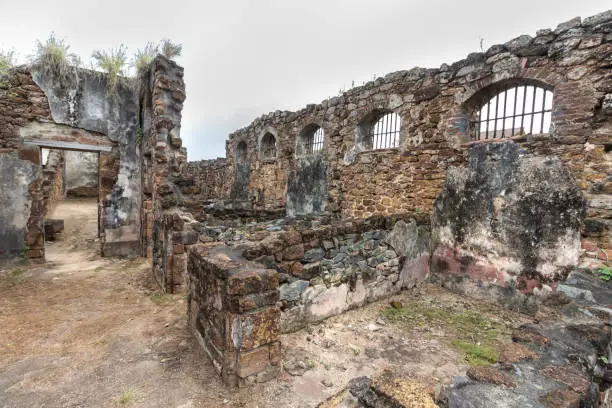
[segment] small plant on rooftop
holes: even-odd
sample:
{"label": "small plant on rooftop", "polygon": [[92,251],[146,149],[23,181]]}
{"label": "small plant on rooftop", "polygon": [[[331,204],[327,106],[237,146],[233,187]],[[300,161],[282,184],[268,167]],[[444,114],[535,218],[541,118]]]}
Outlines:
{"label": "small plant on rooftop", "polygon": [[172,42],[170,39],[163,39],[160,44],[160,50],[162,55],[169,59],[173,60],[173,59],[182,55],[182,44]]}
{"label": "small plant on rooftop", "polygon": [[57,76],[62,81],[71,80],[76,78],[75,68],[80,65],[80,61],[78,57],[69,51],[70,47],[63,39],[57,38],[53,32],[45,42],[37,41],[35,55],[31,58],[33,67],[45,75],[52,74]]}
{"label": "small plant on rooftop", "polygon": [[92,57],[95,61],[97,67],[108,74],[108,88],[111,93],[115,91],[118,83],[121,76],[125,76],[125,72],[124,70],[127,64],[127,51],[125,46],[122,45],[116,49],[104,50],[97,50],[93,52]]}
{"label": "small plant on rooftop", "polygon": [[132,65],[136,70],[139,75],[143,73],[148,66],[159,52],[159,47],[148,41],[143,48],[137,50],[133,58]]}
{"label": "small plant on rooftop", "polygon": [[4,75],[8,73],[10,69],[14,66],[14,52],[12,51],[8,51],[0,50],[0,75]]}

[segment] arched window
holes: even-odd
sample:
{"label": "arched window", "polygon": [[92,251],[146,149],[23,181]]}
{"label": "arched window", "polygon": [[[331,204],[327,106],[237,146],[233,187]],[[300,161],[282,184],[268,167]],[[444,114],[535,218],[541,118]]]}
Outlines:
{"label": "arched window", "polygon": [[372,149],[383,149],[399,147],[400,140],[401,118],[396,113],[387,111],[374,111],[365,117],[359,126],[358,135],[358,143],[362,143],[365,148]]}
{"label": "arched window", "polygon": [[320,125],[312,124],[305,127],[300,134],[297,140],[296,149],[296,156],[305,156],[314,154],[323,150],[324,144],[324,130]]}
{"label": "arched window", "polygon": [[268,132],[261,138],[260,151],[260,155],[262,159],[272,159],[276,157],[276,139],[272,133]]}
{"label": "arched window", "polygon": [[517,135],[548,133],[551,125],[553,92],[534,85],[520,85],[506,88],[477,107],[474,113],[474,119],[471,124],[471,135],[473,140],[480,140],[509,137]]}
{"label": "arched window", "polygon": [[236,149],[236,161],[239,163],[245,162],[247,158],[247,146],[245,141],[240,141],[237,146]]}

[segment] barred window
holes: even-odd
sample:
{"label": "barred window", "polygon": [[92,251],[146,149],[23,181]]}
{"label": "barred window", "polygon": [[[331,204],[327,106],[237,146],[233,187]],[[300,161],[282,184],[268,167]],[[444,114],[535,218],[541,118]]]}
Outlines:
{"label": "barred window", "polygon": [[273,134],[268,132],[263,137],[261,140],[260,150],[261,158],[264,159],[271,159],[276,157],[276,139]]}
{"label": "barred window", "polygon": [[530,85],[521,85],[508,88],[500,92],[478,107],[475,113],[475,117],[471,124],[471,135],[473,140],[482,140],[509,137],[517,135],[548,133],[551,125],[553,93],[541,87]]}
{"label": "barred window", "polygon": [[314,154],[323,150],[324,146],[324,130],[320,125],[312,124],[305,127],[300,134],[297,140],[296,151],[296,156],[305,156]]}
{"label": "barred window", "polygon": [[240,141],[237,146],[236,151],[236,161],[239,163],[246,161],[247,155],[247,146],[245,141]]}
{"label": "barred window", "polygon": [[391,112],[382,115],[371,125],[367,139],[369,147],[373,149],[378,149],[395,148],[399,146],[400,139],[401,119],[396,113]]}

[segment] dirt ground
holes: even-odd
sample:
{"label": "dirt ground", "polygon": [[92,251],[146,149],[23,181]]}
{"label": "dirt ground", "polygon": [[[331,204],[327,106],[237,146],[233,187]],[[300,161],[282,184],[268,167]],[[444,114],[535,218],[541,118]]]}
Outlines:
{"label": "dirt ground", "polygon": [[[510,328],[529,321],[527,317],[453,294],[433,286],[425,286],[393,298],[375,303],[282,337],[284,371],[277,380],[238,390],[227,389],[220,381],[213,367],[186,328],[185,301],[182,295],[161,294],[150,274],[150,261],[105,259],[98,256],[96,201],[68,200],[60,203],[52,217],[65,219],[65,231],[56,242],[47,245],[47,263],[40,265],[19,264],[0,270],[0,407],[258,407],[312,407],[343,389],[352,377],[375,374],[386,367],[391,367],[435,389],[455,375],[462,375],[468,367],[464,353],[451,345],[462,328],[448,318],[467,312],[487,317],[486,324],[503,325],[494,342],[505,342]],[[389,300],[401,301],[404,310],[421,312],[396,315],[389,307]]]}

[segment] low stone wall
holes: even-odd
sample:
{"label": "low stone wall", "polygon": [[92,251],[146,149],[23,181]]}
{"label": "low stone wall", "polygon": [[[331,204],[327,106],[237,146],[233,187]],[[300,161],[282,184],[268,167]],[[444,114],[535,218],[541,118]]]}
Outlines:
{"label": "low stone wall", "polygon": [[281,371],[280,310],[276,304],[279,298],[278,283],[278,275],[275,270],[265,269],[259,265],[239,263],[240,254],[232,252],[228,247],[222,246],[211,248],[201,244],[189,248],[188,301],[188,318],[189,326],[226,384],[233,386],[242,386],[250,383],[266,381],[277,376]]}
{"label": "low stone wall", "polygon": [[[281,299],[283,303],[282,328],[284,332],[297,330],[309,324],[344,312],[349,309],[395,294],[414,283],[411,278],[414,272],[402,267],[405,260],[392,246],[394,234],[386,230],[376,229],[358,234],[354,233],[346,233],[323,240],[320,246],[306,251],[302,257],[287,268],[289,273],[283,275],[283,282],[280,287]],[[427,268],[427,255],[423,255],[425,259],[422,265],[425,275]],[[283,255],[296,252],[290,246]]]}
{"label": "low stone wall", "polygon": [[366,220],[340,221],[325,217],[318,217],[306,220],[279,220],[275,222],[231,228],[201,226],[201,240],[222,241],[233,247],[248,260],[255,261],[279,272],[280,279],[281,321],[282,332],[287,332],[299,329],[310,323],[322,320],[350,309],[391,295],[424,279],[429,271],[429,224],[427,217],[417,220],[397,217],[376,217]]}
{"label": "low stone wall", "polygon": [[191,228],[190,223],[194,221],[189,216],[178,211],[168,211],[161,217],[153,221],[153,239],[152,262],[153,275],[164,292],[169,293],[182,293],[186,292],[185,279],[187,272],[187,256],[186,252],[190,245],[198,243],[199,234]]}

